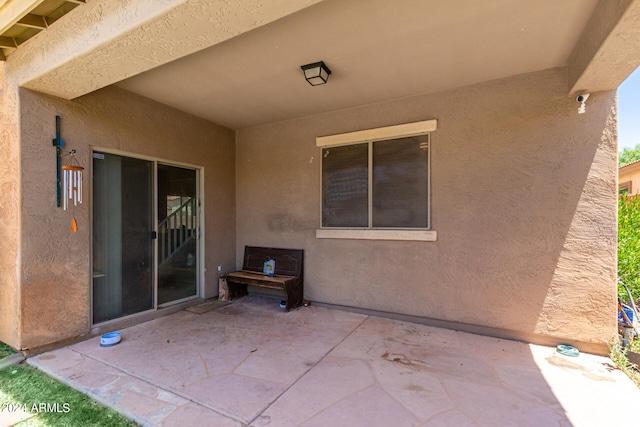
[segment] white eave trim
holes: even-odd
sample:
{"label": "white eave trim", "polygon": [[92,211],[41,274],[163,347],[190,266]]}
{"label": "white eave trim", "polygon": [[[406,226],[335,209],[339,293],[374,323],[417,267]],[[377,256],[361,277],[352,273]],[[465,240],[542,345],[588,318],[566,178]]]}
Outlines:
{"label": "white eave trim", "polygon": [[320,137],[316,137],[316,147],[325,147],[350,144],[359,142],[388,139],[393,138],[399,138],[425,134],[435,131],[437,128],[437,119],[433,119],[423,121],[384,127]]}

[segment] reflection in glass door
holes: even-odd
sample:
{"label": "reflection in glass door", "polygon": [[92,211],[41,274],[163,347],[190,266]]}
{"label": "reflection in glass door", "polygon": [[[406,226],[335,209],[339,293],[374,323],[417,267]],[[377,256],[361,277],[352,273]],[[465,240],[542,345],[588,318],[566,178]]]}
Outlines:
{"label": "reflection in glass door", "polygon": [[198,224],[197,177],[196,170],[166,165],[158,164],[157,168],[158,206],[158,305],[182,300],[197,295],[198,248],[197,239]]}
{"label": "reflection in glass door", "polygon": [[154,247],[152,238],[153,222],[153,162],[111,154],[95,152],[93,156],[93,324],[153,309],[153,261]]}

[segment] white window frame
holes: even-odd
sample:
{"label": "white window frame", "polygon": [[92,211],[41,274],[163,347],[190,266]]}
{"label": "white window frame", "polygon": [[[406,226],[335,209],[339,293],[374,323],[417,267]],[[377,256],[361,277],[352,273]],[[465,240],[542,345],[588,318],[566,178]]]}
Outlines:
{"label": "white window frame", "polygon": [[[316,146],[322,148],[369,143],[369,156],[371,156],[371,144],[376,141],[393,139],[430,134],[437,129],[437,119],[423,121],[333,135],[316,137]],[[390,229],[362,228],[329,228],[321,226],[316,232],[316,238],[329,239],[391,240],[428,241],[434,241],[438,238],[436,231],[430,228],[424,229],[419,228],[409,229],[396,228]],[[431,137],[429,137],[428,196],[427,219],[428,227],[431,227],[431,160]],[[322,221],[322,178],[320,184],[320,221]]]}

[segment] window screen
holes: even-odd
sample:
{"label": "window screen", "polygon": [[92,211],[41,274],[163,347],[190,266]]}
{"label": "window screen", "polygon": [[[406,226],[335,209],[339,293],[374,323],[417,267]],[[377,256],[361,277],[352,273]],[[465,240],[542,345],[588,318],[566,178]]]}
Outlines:
{"label": "window screen", "polygon": [[428,136],[423,136],[373,142],[372,223],[373,228],[428,228]]}
{"label": "window screen", "polygon": [[342,146],[323,148],[322,155],[322,226],[336,228],[429,228],[429,134],[417,136],[392,139]]}
{"label": "window screen", "polygon": [[322,227],[368,227],[368,143],[354,145],[326,148],[322,150]]}

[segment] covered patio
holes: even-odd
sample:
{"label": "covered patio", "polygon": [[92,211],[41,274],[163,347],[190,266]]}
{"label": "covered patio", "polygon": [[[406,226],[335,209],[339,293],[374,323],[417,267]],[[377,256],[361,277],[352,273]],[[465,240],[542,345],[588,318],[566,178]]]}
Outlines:
{"label": "covered patio", "polygon": [[468,426],[582,426],[629,425],[628,411],[640,398],[640,390],[606,358],[582,353],[577,359],[558,354],[554,348],[442,329],[410,322],[311,305],[288,313],[278,308],[278,301],[268,297],[249,296],[203,314],[183,311],[121,330],[123,342],[111,347],[100,347],[98,337],[29,358],[29,363],[145,425],[162,426],[206,425],[219,426]]}

